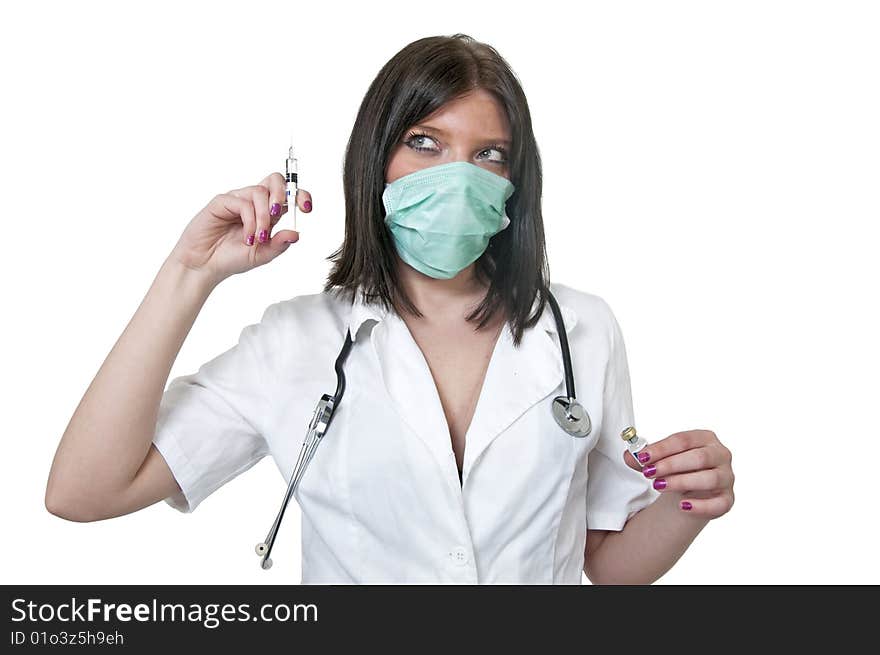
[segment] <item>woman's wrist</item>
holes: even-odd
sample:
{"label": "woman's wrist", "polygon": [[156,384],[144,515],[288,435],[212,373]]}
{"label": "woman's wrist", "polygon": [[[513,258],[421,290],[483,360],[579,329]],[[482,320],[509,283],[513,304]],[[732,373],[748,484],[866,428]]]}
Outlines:
{"label": "woman's wrist", "polygon": [[166,280],[169,286],[175,288],[180,293],[188,297],[206,299],[221,281],[202,271],[188,267],[172,254],[164,261],[158,275]]}

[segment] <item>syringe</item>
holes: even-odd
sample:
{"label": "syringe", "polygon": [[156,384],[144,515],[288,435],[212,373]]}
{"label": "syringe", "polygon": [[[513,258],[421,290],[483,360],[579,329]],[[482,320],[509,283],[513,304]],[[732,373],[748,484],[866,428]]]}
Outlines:
{"label": "syringe", "polygon": [[297,160],[294,156],[294,147],[293,149],[292,138],[286,162],[286,199],[283,206],[287,207],[293,218],[293,225],[291,229],[297,232],[296,217],[296,196],[298,188],[297,173]]}

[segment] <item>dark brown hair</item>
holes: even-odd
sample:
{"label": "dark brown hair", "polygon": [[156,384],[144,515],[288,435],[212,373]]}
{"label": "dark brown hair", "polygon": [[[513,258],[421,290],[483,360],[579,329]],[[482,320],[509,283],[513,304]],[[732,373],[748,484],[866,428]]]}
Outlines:
{"label": "dark brown hair", "polygon": [[[545,306],[549,277],[541,206],[542,184],[541,164],[526,98],[516,75],[495,49],[464,34],[427,37],[411,42],[386,63],[372,82],[360,106],[346,149],[343,177],[345,201],[345,236],[342,245],[326,259],[334,262],[323,291],[340,293],[350,300],[359,287],[367,302],[378,302],[389,311],[400,307],[417,316],[422,316],[398,282],[395,245],[384,221],[383,195],[388,158],[408,128],[440,109],[446,103],[479,88],[491,93],[506,111],[511,130],[511,149],[508,157],[510,180],[516,187],[506,206],[511,225],[491,238],[486,250],[475,263],[475,275],[489,287],[486,296],[466,320],[479,320],[478,329],[484,327],[500,307],[505,307],[515,345],[519,346],[524,330],[535,325]],[[537,296],[539,301],[534,315],[528,316]]]}

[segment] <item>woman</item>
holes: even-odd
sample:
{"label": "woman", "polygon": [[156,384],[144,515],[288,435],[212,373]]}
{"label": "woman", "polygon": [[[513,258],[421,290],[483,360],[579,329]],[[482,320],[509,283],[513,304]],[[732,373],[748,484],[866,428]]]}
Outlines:
{"label": "woman", "polygon": [[[541,167],[526,100],[516,77],[493,48],[459,35],[418,39],[396,54],[379,73],[363,100],[348,145],[344,170],[346,209],[345,238],[323,291],[268,306],[259,324],[244,327],[238,345],[162,389],[177,353],[208,295],[224,278],[266,264],[299,240],[294,230],[271,231],[283,213],[284,183],[280,173],[216,197],[190,222],[71,419],[53,463],[46,495],[48,511],[71,520],[90,521],[131,513],[160,500],[189,513],[208,495],[270,453],[288,481],[317,398],[336,389],[335,359],[348,331],[354,343],[345,364],[346,395],[296,494],[303,520],[303,583],[580,583],[582,570],[595,583],[649,583],[669,569],[708,521],[727,512],[733,503],[731,454],[709,430],[676,433],[641,450],[642,465],[631,459],[619,434],[634,422],[626,354],[618,323],[601,297],[548,281],[541,210]],[[554,422],[549,403],[565,391],[558,328],[548,305],[548,290],[558,301],[571,351],[579,401],[593,418],[587,438],[573,438]],[[303,189],[295,200],[302,211],[311,212],[311,195]]]}

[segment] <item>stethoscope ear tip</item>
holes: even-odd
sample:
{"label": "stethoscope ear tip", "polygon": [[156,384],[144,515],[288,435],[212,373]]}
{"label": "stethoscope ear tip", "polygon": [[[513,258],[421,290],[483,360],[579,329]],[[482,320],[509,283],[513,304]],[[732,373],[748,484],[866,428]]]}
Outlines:
{"label": "stethoscope ear tip", "polygon": [[[268,549],[268,545],[264,542],[256,544],[255,550],[256,554],[260,556],[264,556]],[[265,557],[261,562],[261,566],[264,570],[268,570],[272,566],[272,562],[271,558]]]}

